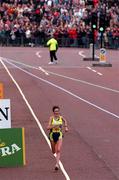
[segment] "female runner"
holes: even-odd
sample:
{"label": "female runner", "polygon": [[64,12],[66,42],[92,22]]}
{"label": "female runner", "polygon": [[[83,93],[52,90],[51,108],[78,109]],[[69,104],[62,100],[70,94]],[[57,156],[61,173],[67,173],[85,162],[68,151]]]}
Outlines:
{"label": "female runner", "polygon": [[63,134],[62,130],[64,126],[65,130],[66,133],[68,130],[67,122],[65,118],[64,120],[64,117],[60,115],[60,110],[59,106],[55,106],[52,108],[53,114],[50,118],[48,124],[47,129],[50,130],[49,137],[50,141],[53,154],[57,155],[56,156],[56,161],[55,170],[58,170],[59,169],[59,165],[60,155],[62,144]]}

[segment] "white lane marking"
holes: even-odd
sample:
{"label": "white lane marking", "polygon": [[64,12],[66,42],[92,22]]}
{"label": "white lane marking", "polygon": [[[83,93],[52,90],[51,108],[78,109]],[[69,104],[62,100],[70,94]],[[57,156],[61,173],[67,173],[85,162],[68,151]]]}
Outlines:
{"label": "white lane marking", "polygon": [[[40,129],[41,132],[50,148],[51,149],[50,141],[49,140],[41,124],[39,120],[35,114],[33,110],[25,96],[22,91],[19,85],[14,78],[10,72],[7,67],[3,62],[1,58],[0,57],[0,61],[3,66],[14,83],[19,91],[27,106],[35,120]],[[65,169],[64,168],[64,167],[61,161],[59,162],[60,166],[60,167],[66,179],[66,180],[70,180],[70,178]],[[16,67],[21,70],[23,69],[19,68],[15,65],[11,63],[10,64]],[[22,70],[25,72],[28,72],[24,70]],[[7,62],[9,63],[8,60]]]}
{"label": "white lane marking", "polygon": [[[51,74],[61,77],[69,79],[75,81],[90,85],[96,87],[104,89],[110,91],[117,93],[119,93],[119,90],[112,89],[107,87],[102,86],[87,82],[88,81],[82,81],[84,80],[72,78],[67,76],[58,74],[50,71],[48,71],[44,70],[49,74],[47,75]],[[39,70],[39,68],[32,66],[22,63],[9,59],[7,59],[7,60],[20,64],[25,66],[28,67],[38,70]],[[0,57],[4,60],[6,58]],[[91,69],[91,67],[86,67],[89,69]],[[100,72],[99,75],[102,75]]]}
{"label": "white lane marking", "polygon": [[[24,66],[27,67],[34,69],[40,70],[44,73],[46,74],[44,75],[49,75],[48,72],[41,67],[39,65],[39,68],[26,64],[19,62],[14,60],[8,59],[10,61]],[[0,57],[4,60],[6,58]]]}
{"label": "white lane marking", "polygon": [[39,70],[40,70],[46,74],[47,75],[49,75],[49,73],[41,67],[39,65]]}
{"label": "white lane marking", "polygon": [[92,69],[93,72],[97,72],[97,71]]}
{"label": "white lane marking", "polygon": [[36,54],[37,57],[40,58],[41,58],[40,51],[37,51]]}
{"label": "white lane marking", "polygon": [[72,92],[65,89],[51,82],[41,78],[23,69],[12,63],[8,61],[6,60],[8,59],[4,60],[5,61],[9,64],[10,64],[17,68],[33,77],[34,77],[42,81],[43,82],[44,82],[54,87],[56,87],[56,88],[61,90],[62,91],[63,91],[68,94],[86,103],[104,112],[110,115],[119,119],[119,115],[116,114],[109,111],[105,109],[100,107],[100,106],[94,104],[88,101],[73,93]]}
{"label": "white lane marking", "polygon": [[[86,57],[83,53],[85,52],[83,51],[79,51],[78,55],[79,54],[81,56],[85,58]],[[97,73],[99,75],[103,75],[99,72],[97,72],[97,71],[92,69],[88,67],[88,69],[92,70],[92,71]],[[96,54],[95,57],[98,57]]]}
{"label": "white lane marking", "polygon": [[101,76],[103,75],[103,74],[99,72],[96,73]]}
{"label": "white lane marking", "polygon": [[50,75],[51,74],[61,77],[75,81],[79,82],[92,86],[96,87],[110,91],[117,93],[119,93],[119,90],[112,89],[107,87],[102,86],[91,83],[89,83],[89,82],[78,79],[72,78],[71,77],[59,74],[53,72],[47,71]]}
{"label": "white lane marking", "polygon": [[96,73],[97,73],[97,74],[102,76],[103,74],[95,70],[90,67],[85,67],[88,69]]}
{"label": "white lane marking", "polygon": [[86,67],[90,70],[91,70],[91,67]]}
{"label": "white lane marking", "polygon": [[[83,57],[86,57],[86,55],[82,54],[85,52],[83,51],[79,51],[78,54]],[[99,56],[95,55],[95,58],[99,58]]]}
{"label": "white lane marking", "polygon": [[79,51],[79,53],[78,54],[83,57],[87,57],[83,54],[85,52],[83,51]]}

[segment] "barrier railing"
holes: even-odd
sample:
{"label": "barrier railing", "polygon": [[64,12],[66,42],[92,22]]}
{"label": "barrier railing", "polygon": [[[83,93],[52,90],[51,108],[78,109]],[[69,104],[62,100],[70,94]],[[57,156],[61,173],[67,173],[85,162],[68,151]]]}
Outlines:
{"label": "barrier railing", "polygon": [[[25,37],[18,37],[14,39],[12,39],[9,37],[0,37],[0,46],[16,46],[20,47],[19,46],[25,47],[32,46],[30,47],[46,46],[46,43],[48,39],[47,37],[39,37],[35,38],[37,37],[29,38],[29,39]],[[60,47],[74,47],[85,48],[89,48],[91,43],[92,43],[92,39],[88,37],[84,37],[86,36],[83,37],[74,39],[72,38],[67,38],[63,37],[61,38],[57,38],[58,42]],[[107,48],[112,49],[119,49],[119,36],[117,39],[113,38],[107,42],[103,42],[103,47],[109,49]],[[100,40],[96,40],[95,45],[95,46],[97,49],[100,48]]]}

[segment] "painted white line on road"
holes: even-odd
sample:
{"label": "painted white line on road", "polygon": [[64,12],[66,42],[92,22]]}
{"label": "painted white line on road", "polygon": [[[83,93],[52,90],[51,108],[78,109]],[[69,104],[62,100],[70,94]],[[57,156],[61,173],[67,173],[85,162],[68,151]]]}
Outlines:
{"label": "painted white line on road", "polygon": [[[17,61],[7,58],[8,59],[6,60],[8,60],[17,64],[25,66],[29,68],[37,69],[37,67],[32,67],[34,66],[30,65]],[[5,59],[7,59],[6,58],[2,57],[0,57],[1,58],[4,60]]]}
{"label": "painted white line on road", "polygon": [[[75,81],[79,82],[92,86],[96,87],[110,91],[117,93],[119,93],[119,90],[114,89],[102,86],[87,82],[88,81],[84,81],[80,79],[72,78],[68,76],[63,75],[49,71],[44,70],[50,75],[51,74],[61,77],[69,79]],[[22,63],[12,60],[7,58],[7,60],[11,61],[12,62],[19,63],[17,64],[23,65],[27,67],[33,68],[34,69],[39,70],[39,68],[32,66]],[[4,61],[6,59],[2,57],[1,57]],[[91,67],[86,67],[89,69],[91,69]],[[103,74],[99,73],[97,74],[101,75]]]}
{"label": "painted white line on road", "polygon": [[97,73],[97,74],[102,76],[103,74],[95,70],[90,67],[87,67],[87,69],[88,69],[96,73]]}
{"label": "painted white line on road", "polygon": [[39,70],[40,70],[46,74],[47,75],[49,75],[49,73],[41,67],[39,65]]}
{"label": "painted white line on road", "polygon": [[[107,90],[112,92],[119,93],[119,90],[112,89],[107,87],[102,86],[91,83],[88,82],[80,79],[77,79],[67,76],[56,73],[48,71],[46,71],[50,74],[51,74],[64,78],[72,80],[78,82],[86,84],[92,86],[103,89]],[[100,75],[102,75],[101,72]]]}
{"label": "painted white line on road", "polygon": [[[49,75],[46,70],[45,70],[41,67],[39,66],[38,68],[30,65],[19,62],[14,60],[8,59],[10,62],[13,62],[17,64],[22,65],[29,68],[40,70],[44,73],[46,74],[44,75]],[[4,60],[6,58],[0,57]]]}
{"label": "painted white line on road", "polygon": [[87,69],[91,70],[91,67],[87,67]]}
{"label": "painted white line on road", "polygon": [[[50,141],[49,140],[41,124],[39,120],[35,114],[33,110],[25,96],[22,91],[22,90],[19,85],[14,78],[10,72],[7,67],[4,63],[0,57],[0,61],[3,66],[14,83],[19,91],[27,106],[35,120],[37,124],[40,129],[41,132],[44,137],[50,148],[51,149]],[[60,167],[66,179],[66,180],[70,180],[70,178],[65,169],[64,168],[63,164],[62,164],[60,160]],[[6,60],[6,62],[7,62],[10,64],[18,68],[19,69],[25,71],[23,72],[28,72],[20,68],[13,64],[14,63],[9,63],[9,61]]]}
{"label": "painted white line on road", "polygon": [[[79,51],[78,55],[79,54],[81,56],[85,58],[86,57],[83,53],[85,52],[83,51]],[[98,71],[91,69],[93,68],[87,67],[89,69],[93,71],[94,73],[95,71],[98,75],[102,75],[98,73],[100,73],[101,72],[96,72]],[[96,54],[95,57],[98,57]]]}
{"label": "painted white line on road", "polygon": [[43,82],[48,84],[52,86],[57,88],[58,89],[59,89],[64,92],[82,101],[100,110],[114,117],[119,119],[119,115],[118,115],[107,110],[99,106],[94,104],[95,103],[92,103],[89,101],[83,98],[82,98],[79,96],[73,93],[72,92],[65,89],[60,86],[57,85],[49,81],[39,77],[21,68],[8,61],[4,59],[4,61],[8,62],[7,63],[12,65],[17,68],[33,77],[34,77],[42,81]]}
{"label": "painted white line on road", "polygon": [[[79,51],[78,54],[83,57],[85,58],[87,56],[83,54],[85,52],[83,51]],[[95,55],[95,58],[99,58],[99,56],[97,55]]]}
{"label": "painted white line on road", "polygon": [[37,51],[36,54],[37,57],[39,58],[43,57],[40,55],[40,51]]}
{"label": "painted white line on road", "polygon": [[103,74],[99,72],[96,73],[101,76],[103,75]]}
{"label": "painted white line on road", "polygon": [[97,71],[92,69],[93,72],[97,72]]}
{"label": "painted white line on road", "polygon": [[85,52],[83,51],[79,51],[79,53],[78,54],[83,57],[87,57],[83,54]]}

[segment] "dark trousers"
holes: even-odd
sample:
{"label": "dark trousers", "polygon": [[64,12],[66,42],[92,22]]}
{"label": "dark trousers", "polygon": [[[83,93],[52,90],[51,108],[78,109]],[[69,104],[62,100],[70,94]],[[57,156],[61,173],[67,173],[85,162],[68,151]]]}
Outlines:
{"label": "dark trousers", "polygon": [[54,58],[54,60],[57,60],[56,54],[56,50],[52,51],[50,51],[50,59],[52,63]]}

